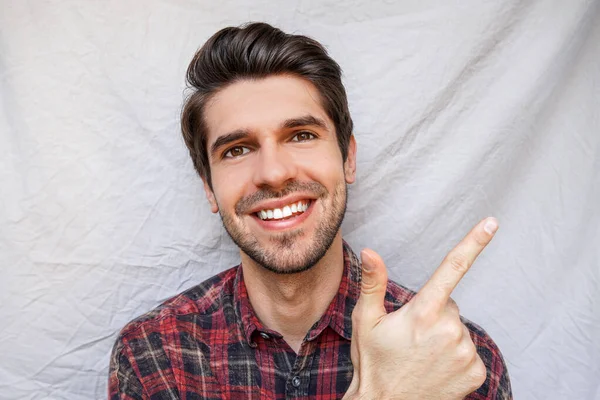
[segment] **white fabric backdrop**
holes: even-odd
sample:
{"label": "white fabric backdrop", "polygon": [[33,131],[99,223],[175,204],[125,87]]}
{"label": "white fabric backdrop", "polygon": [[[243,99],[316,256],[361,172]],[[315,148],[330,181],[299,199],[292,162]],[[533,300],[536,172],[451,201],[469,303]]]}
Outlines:
{"label": "white fabric backdrop", "polygon": [[400,2],[359,0],[227,1],[158,0],[136,1],[0,1],[0,397],[4,399],[105,399],[109,351],[123,324],[171,296],[238,262],[237,252],[209,208],[179,134],[178,120],[187,65],[196,49],[218,28],[251,20],[266,20],[288,31],[307,34],[325,43],[344,70],[359,148],[358,183],[353,186],[343,232],[355,249],[370,246],[385,256],[394,279],[416,289],[428,278],[446,252],[481,218],[494,214],[501,222],[499,233],[454,294],[464,315],[485,327],[504,352],[517,399],[600,399],[600,0],[483,1],[405,0]]}

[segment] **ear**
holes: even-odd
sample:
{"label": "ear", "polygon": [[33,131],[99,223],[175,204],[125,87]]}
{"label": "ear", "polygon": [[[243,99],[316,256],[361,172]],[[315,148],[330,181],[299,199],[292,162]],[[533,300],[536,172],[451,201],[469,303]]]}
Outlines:
{"label": "ear", "polygon": [[346,183],[351,184],[355,182],[356,174],[356,154],[357,150],[356,147],[356,143],[354,135],[351,135],[349,140],[347,158],[344,164],[344,170]]}
{"label": "ear", "polygon": [[207,199],[211,207],[211,211],[214,213],[217,213],[219,209],[216,200],[214,193],[207,183],[206,179],[203,178],[204,188],[206,196]]}

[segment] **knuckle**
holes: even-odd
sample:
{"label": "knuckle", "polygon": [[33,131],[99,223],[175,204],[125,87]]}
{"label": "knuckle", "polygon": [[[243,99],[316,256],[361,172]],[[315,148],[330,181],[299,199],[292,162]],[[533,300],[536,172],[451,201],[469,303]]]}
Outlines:
{"label": "knuckle", "polygon": [[471,364],[473,360],[476,353],[474,348],[473,347],[466,344],[457,347],[456,354],[456,358],[459,363],[459,364],[466,365],[464,366]]}
{"label": "knuckle", "polygon": [[464,323],[463,324],[461,319],[462,328],[464,333],[464,337],[468,339],[470,339],[470,341],[473,345],[474,347],[474,344],[472,340],[471,332],[467,326]]}
{"label": "knuckle", "polygon": [[451,267],[456,271],[462,274],[466,272],[470,268],[471,262],[465,254],[461,252],[455,252],[450,254],[448,260]]}
{"label": "knuckle", "polygon": [[459,314],[459,308],[456,302],[451,298],[449,298],[447,304],[447,308],[452,311],[458,314]]}
{"label": "knuckle", "polygon": [[477,362],[475,363],[471,372],[472,382],[473,382],[474,390],[480,387],[484,383],[487,378],[487,370],[483,362],[480,357],[477,357]]}
{"label": "knuckle", "polygon": [[415,307],[411,310],[412,318],[416,326],[430,326],[434,321],[434,315],[432,315],[431,311],[424,307]]}
{"label": "knuckle", "polygon": [[361,293],[363,293],[367,295],[371,295],[379,292],[385,289],[379,284],[375,282],[373,282],[375,283],[364,281],[362,282],[361,283]]}
{"label": "knuckle", "polygon": [[463,336],[463,332],[464,332],[461,326],[460,325],[462,324],[453,323],[449,323],[446,327],[446,336],[449,340],[453,342],[457,342],[461,340]]}

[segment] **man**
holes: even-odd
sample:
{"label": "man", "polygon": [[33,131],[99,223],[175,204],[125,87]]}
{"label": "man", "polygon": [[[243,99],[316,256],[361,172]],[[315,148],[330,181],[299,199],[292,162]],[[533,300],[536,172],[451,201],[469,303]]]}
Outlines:
{"label": "man", "polygon": [[361,263],[343,239],[340,228],[346,208],[347,186],[355,181],[356,144],[340,69],[319,43],[304,36],[286,34],[266,24],[258,23],[239,28],[226,28],[215,34],[197,53],[188,68],[187,79],[194,91],[183,106],[182,131],[213,213],[219,212],[226,230],[240,249],[241,264],[220,274],[175,297],[124,327],[116,343],[111,357],[109,395],[113,399],[292,399],[373,399],[384,398],[409,399],[506,399],[512,397],[507,370],[498,348],[482,329],[459,316],[457,305],[448,296],[496,231],[498,222],[491,217],[479,223],[449,256],[418,294],[388,280],[383,260],[371,250],[363,250]]}

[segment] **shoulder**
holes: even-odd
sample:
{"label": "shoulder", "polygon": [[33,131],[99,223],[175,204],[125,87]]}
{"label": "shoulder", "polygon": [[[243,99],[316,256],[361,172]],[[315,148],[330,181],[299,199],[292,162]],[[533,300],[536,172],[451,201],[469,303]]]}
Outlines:
{"label": "shoulder", "polygon": [[506,364],[500,349],[494,341],[482,327],[462,316],[461,317],[462,323],[468,328],[472,340],[477,350],[477,352],[487,369],[487,377],[485,382],[475,393],[482,396],[487,396],[483,398],[506,399],[512,399],[512,392],[510,380]]}
{"label": "shoulder", "polygon": [[134,335],[141,330],[147,331],[156,329],[166,320],[185,316],[191,314],[209,316],[221,312],[223,298],[232,293],[233,289],[233,282],[235,278],[238,267],[233,267],[216,275],[197,285],[187,290],[168,299],[152,310],[130,321],[120,332],[119,338],[126,338]]}
{"label": "shoulder", "polygon": [[154,309],[132,320],[120,331],[112,350],[109,369],[109,395],[111,399],[128,398],[141,398],[143,393],[155,393],[153,388],[157,388],[156,377],[167,377],[170,383],[177,380],[171,365],[172,362],[188,366],[197,366],[206,374],[211,375],[205,355],[210,351],[206,339],[215,330],[225,326],[225,306],[230,303],[228,296],[233,294],[233,284],[237,271],[237,266],[219,274],[167,300]]}
{"label": "shoulder", "polygon": [[177,341],[184,337],[193,336],[200,341],[206,333],[225,324],[225,305],[229,303],[228,297],[233,295],[233,286],[238,267],[233,267],[216,275],[197,285],[167,300],[152,310],[134,319],[125,325],[119,333],[113,348],[113,358],[119,354],[127,353],[131,357],[140,352],[144,352],[151,347],[160,346],[175,335],[180,337]]}

